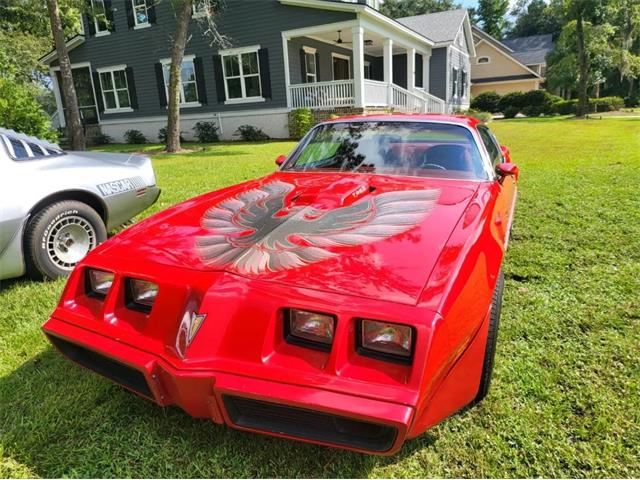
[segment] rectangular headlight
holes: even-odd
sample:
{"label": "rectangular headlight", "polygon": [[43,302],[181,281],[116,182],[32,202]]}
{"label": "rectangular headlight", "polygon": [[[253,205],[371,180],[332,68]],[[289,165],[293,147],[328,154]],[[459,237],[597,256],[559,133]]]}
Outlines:
{"label": "rectangular headlight", "polygon": [[105,298],[113,284],[114,278],[114,273],[105,271],[93,269],[86,269],[86,290],[88,295],[100,298]]}
{"label": "rectangular headlight", "polygon": [[373,320],[361,319],[358,326],[358,350],[360,354],[384,360],[406,363],[411,363],[414,349],[415,339],[415,331],[413,327],[406,325],[377,321]]}
{"label": "rectangular headlight", "polygon": [[156,299],[158,292],[158,285],[148,281],[136,279],[128,278],[126,282],[127,284],[127,306],[130,308],[141,311],[145,313],[149,313]]}
{"label": "rectangular headlight", "polygon": [[290,343],[311,348],[319,349],[325,351],[329,351],[332,345],[335,331],[336,319],[334,315],[294,309],[287,309],[285,312],[285,339]]}

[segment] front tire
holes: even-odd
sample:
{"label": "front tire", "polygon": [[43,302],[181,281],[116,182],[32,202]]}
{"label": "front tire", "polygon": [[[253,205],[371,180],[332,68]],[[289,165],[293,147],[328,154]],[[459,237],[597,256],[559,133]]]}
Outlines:
{"label": "front tire", "polygon": [[497,283],[493,293],[489,323],[483,366],[479,390],[471,405],[474,405],[482,401],[487,395],[490,388],[493,371],[495,355],[502,304],[504,285],[504,273],[500,270]]}
{"label": "front tire", "polygon": [[79,261],[91,250],[106,240],[107,234],[104,222],[95,210],[82,202],[74,201],[62,201],[50,205],[37,212],[27,226],[25,237],[25,259],[28,276],[37,279],[47,278],[52,279],[68,275]]}

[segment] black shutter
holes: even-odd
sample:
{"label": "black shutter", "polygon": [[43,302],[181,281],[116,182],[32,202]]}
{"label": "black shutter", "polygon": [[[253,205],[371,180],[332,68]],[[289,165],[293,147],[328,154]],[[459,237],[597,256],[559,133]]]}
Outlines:
{"label": "black shutter", "polygon": [[303,83],[307,83],[306,61],[306,53],[304,49],[300,49],[300,56],[301,78],[301,82]]}
{"label": "black shutter", "polygon": [[108,30],[111,32],[115,32],[116,30],[115,26],[114,13],[111,0],[103,0],[105,9],[106,16],[108,23]]}
{"label": "black shutter", "polygon": [[206,84],[205,79],[203,66],[203,62],[201,57],[195,57],[193,61],[194,65],[198,98],[198,101],[202,104],[206,104],[207,102]]}
{"label": "black shutter", "polygon": [[319,82],[321,81],[320,74],[320,61],[319,54],[317,51],[315,55],[316,67],[316,81]]}
{"label": "black shutter", "polygon": [[260,71],[261,84],[262,90],[262,96],[265,98],[271,98],[272,94],[269,63],[268,50],[264,48],[258,51]]}
{"label": "black shutter", "polygon": [[156,79],[159,98],[160,106],[163,107],[167,107],[167,97],[165,83],[164,78],[163,67],[161,63],[156,63],[155,66]]}
{"label": "black shutter", "polygon": [[137,92],[136,93],[135,81],[133,73],[133,69],[130,67],[126,67],[125,71],[126,75],[129,93],[131,108],[135,110],[138,109]]}
{"label": "black shutter", "polygon": [[151,0],[151,4],[147,6],[147,11],[149,23],[154,24],[157,22],[155,6],[155,0]]}
{"label": "black shutter", "polygon": [[96,100],[98,110],[100,113],[104,112],[105,106],[104,108],[104,103],[102,94],[99,72],[92,72],[94,89]]}
{"label": "black shutter", "polygon": [[125,10],[127,18],[128,28],[132,30],[135,26],[135,22],[132,4],[132,0],[124,0],[125,8]]}
{"label": "black shutter", "polygon": [[88,30],[90,36],[94,36],[96,33],[95,24],[92,7],[91,0],[86,0],[87,10],[89,13],[84,17],[86,17]]}
{"label": "black shutter", "polygon": [[214,74],[215,82],[216,87],[217,99],[219,103],[223,103],[226,101],[225,84],[223,68],[222,63],[222,57],[219,55],[213,55]]}

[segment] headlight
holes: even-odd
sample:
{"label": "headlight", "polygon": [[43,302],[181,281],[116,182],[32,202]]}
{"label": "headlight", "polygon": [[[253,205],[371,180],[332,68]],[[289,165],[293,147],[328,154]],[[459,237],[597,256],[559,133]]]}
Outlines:
{"label": "headlight", "polygon": [[127,306],[130,308],[141,311],[145,313],[149,313],[156,299],[158,291],[158,285],[154,283],[142,280],[128,278],[127,281]]}
{"label": "headlight", "polygon": [[359,333],[358,346],[359,353],[383,360],[394,361],[404,363],[411,363],[414,348],[415,338],[415,332],[413,327],[406,325],[363,319],[359,321],[358,335]]}
{"label": "headlight", "polygon": [[114,276],[113,272],[102,271],[104,270],[87,269],[86,274],[86,290],[88,295],[100,298],[105,298],[113,284]]}
{"label": "headlight", "polygon": [[322,350],[329,351],[333,342],[336,321],[336,317],[332,315],[295,309],[287,309],[285,312],[285,337],[288,342],[299,345]]}

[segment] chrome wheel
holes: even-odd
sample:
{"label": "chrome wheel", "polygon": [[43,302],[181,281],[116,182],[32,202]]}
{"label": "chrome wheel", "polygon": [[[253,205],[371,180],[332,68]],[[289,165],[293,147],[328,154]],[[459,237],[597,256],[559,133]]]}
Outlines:
{"label": "chrome wheel", "polygon": [[72,270],[75,265],[91,250],[96,247],[96,231],[92,224],[82,217],[75,215],[70,216],[66,216],[56,221],[50,229],[47,238],[47,252],[50,260],[58,267],[64,270]]}

